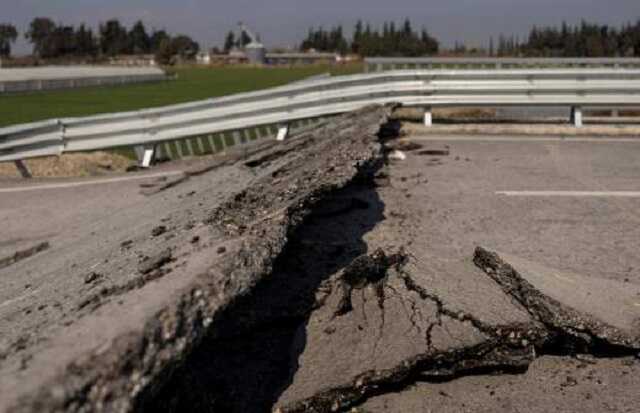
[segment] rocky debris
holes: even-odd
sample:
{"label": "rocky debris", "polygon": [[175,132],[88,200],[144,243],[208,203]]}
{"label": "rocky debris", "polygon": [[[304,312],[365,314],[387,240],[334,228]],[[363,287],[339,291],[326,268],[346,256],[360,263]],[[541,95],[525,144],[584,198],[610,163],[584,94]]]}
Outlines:
{"label": "rocky debris", "polygon": [[[274,150],[291,155],[284,164],[281,159],[277,162],[258,162],[253,169],[272,167],[271,178],[261,179],[245,191],[235,194],[224,204],[213,211],[208,223],[218,226],[229,234],[241,234],[248,233],[258,236],[258,232],[249,228],[256,223],[263,225],[268,221],[274,222],[283,218],[282,214],[287,212],[287,206],[293,204],[303,207],[306,212],[320,199],[316,194],[326,193],[333,188],[338,188],[353,180],[357,180],[362,175],[368,175],[382,160],[382,149],[377,137],[382,121],[380,111],[372,111],[368,113],[364,109],[353,114],[347,115],[339,122],[332,123],[301,139],[286,140]],[[305,189],[310,190],[309,204],[300,204],[299,194]],[[326,184],[320,184],[322,176],[332,177],[335,183],[330,186]],[[349,137],[355,133],[368,137],[364,141],[345,137]],[[302,216],[295,215],[291,219],[297,222]],[[312,150],[316,153],[312,156],[304,156]],[[334,154],[329,159],[326,154]]]}
{"label": "rocky debris", "polygon": [[[173,260],[169,250],[166,250],[156,256],[145,261],[139,270],[141,275],[122,283],[104,286],[98,291],[79,301],[77,305],[78,310],[88,309],[94,311],[106,303],[107,299],[115,296],[119,296],[133,290],[142,288],[148,283],[164,276],[171,272],[171,270],[163,267]],[[104,281],[103,275],[97,274],[99,278],[95,278],[89,284],[93,286],[98,285]],[[92,278],[88,277],[85,281]]]}
{"label": "rocky debris", "polygon": [[161,225],[153,228],[151,233],[152,237],[156,237],[161,235],[167,232],[167,227],[163,225]]}
{"label": "rocky debris", "polygon": [[93,271],[89,273],[84,277],[84,283],[87,284],[91,284],[95,282],[100,280],[103,277],[102,274]]}
{"label": "rocky debris", "polygon": [[378,298],[379,305],[383,307],[385,298],[384,291],[387,275],[387,271],[393,266],[399,269],[408,259],[403,250],[388,256],[382,249],[378,249],[369,255],[363,255],[356,258],[343,270],[338,280],[340,290],[342,294],[338,302],[338,306],[334,312],[334,317],[343,315],[353,310],[352,301],[352,294],[354,290],[362,290],[368,286],[372,286]]}
{"label": "rocky debris", "polygon": [[478,246],[474,255],[474,262],[501,286],[504,291],[527,310],[534,318],[544,324],[556,337],[556,341],[561,340],[569,341],[574,352],[632,352],[640,349],[640,287],[607,279],[595,278],[550,269],[535,263],[505,254],[499,254]]}
{"label": "rocky debris", "polygon": [[172,261],[173,258],[171,249],[166,249],[152,257],[147,257],[140,263],[138,267],[138,271],[142,274],[147,274],[155,270],[159,269],[166,264]]}
{"label": "rocky debris", "polygon": [[8,257],[0,258],[0,269],[7,267],[17,262],[21,261],[46,250],[50,248],[49,242],[42,242],[27,249],[18,251]]}

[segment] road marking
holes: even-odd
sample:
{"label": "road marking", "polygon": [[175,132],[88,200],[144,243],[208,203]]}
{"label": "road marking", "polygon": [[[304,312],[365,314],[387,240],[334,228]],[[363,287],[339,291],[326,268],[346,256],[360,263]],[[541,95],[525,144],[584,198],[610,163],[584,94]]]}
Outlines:
{"label": "road marking", "polygon": [[407,140],[433,141],[454,142],[458,141],[459,142],[582,142],[605,143],[640,143],[640,138],[610,138],[606,137],[598,138],[590,138],[586,137],[582,138],[570,137],[528,137],[524,136],[520,137],[507,137],[491,136],[487,137],[477,136],[418,136],[408,136]]}
{"label": "road marking", "polygon": [[556,196],[565,197],[624,197],[633,198],[640,197],[640,191],[496,191],[496,195],[513,196],[541,196],[552,197]]}
{"label": "road marking", "polygon": [[171,171],[154,174],[138,175],[127,176],[115,178],[101,179],[88,181],[72,182],[52,184],[6,188],[0,188],[0,193],[10,193],[39,190],[60,189],[92,185],[104,184],[121,182],[134,180],[149,179],[172,176],[185,174],[181,171]]}

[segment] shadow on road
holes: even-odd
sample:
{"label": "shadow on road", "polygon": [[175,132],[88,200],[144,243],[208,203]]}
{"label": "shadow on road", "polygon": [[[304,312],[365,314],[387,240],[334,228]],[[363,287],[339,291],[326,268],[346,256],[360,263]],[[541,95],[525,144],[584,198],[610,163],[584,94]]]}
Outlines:
{"label": "shadow on road", "polygon": [[291,383],[298,366],[298,358],[306,346],[306,328],[310,316],[316,306],[316,294],[325,288],[328,280],[357,257],[368,252],[362,237],[383,219],[384,206],[373,186],[368,184],[353,184],[316,205],[313,212],[293,235],[277,261],[272,275],[255,288],[251,295],[240,298],[221,315],[212,332],[162,388],[139,409],[143,411],[181,412],[186,411],[208,412],[219,411],[244,413],[269,412],[282,393]]}

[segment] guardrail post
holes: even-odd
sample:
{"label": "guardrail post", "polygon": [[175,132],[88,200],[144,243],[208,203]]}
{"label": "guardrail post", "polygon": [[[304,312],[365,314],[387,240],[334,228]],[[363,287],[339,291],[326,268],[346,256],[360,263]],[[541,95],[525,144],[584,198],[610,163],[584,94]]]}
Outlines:
{"label": "guardrail post", "polygon": [[22,177],[27,179],[32,178],[32,175],[29,170],[27,166],[24,162],[23,160],[15,160],[14,163],[19,172]]}
{"label": "guardrail post", "polygon": [[424,116],[423,118],[424,126],[432,126],[433,122],[432,109],[431,107],[425,107],[424,110]]}
{"label": "guardrail post", "polygon": [[145,145],[140,145],[135,147],[134,150],[139,162],[139,166],[143,168],[147,168],[151,166],[155,159],[156,146],[152,144]]}
{"label": "guardrail post", "polygon": [[571,109],[571,123],[573,123],[575,127],[579,128],[583,126],[583,117],[582,108],[579,106],[573,106]]}
{"label": "guardrail post", "polygon": [[237,130],[232,133],[232,134],[235,146],[236,145],[241,145],[246,143],[245,137],[243,135],[240,131]]}
{"label": "guardrail post", "polygon": [[278,141],[283,141],[288,137],[290,128],[289,124],[282,124],[278,126],[278,131],[276,139]]}

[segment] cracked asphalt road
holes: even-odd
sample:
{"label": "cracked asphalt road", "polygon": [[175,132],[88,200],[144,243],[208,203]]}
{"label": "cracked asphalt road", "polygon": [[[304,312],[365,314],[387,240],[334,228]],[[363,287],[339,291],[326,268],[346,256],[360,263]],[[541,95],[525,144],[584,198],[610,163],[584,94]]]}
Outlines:
{"label": "cracked asphalt road", "polygon": [[[425,264],[413,278],[426,277],[428,289],[443,286],[441,299],[474,314],[493,308],[508,308],[489,299],[490,305],[479,300],[492,296],[467,284],[480,282],[484,267],[469,268],[473,250],[479,245],[503,252],[503,259],[521,271],[535,293],[551,294],[541,302],[568,305],[585,313],[596,314],[599,321],[608,320],[637,339],[640,296],[640,259],[636,252],[640,238],[637,227],[639,198],[623,199],[612,197],[506,197],[498,195],[499,190],[548,190],[613,191],[639,190],[640,165],[634,161],[640,153],[640,142],[606,143],[606,138],[594,142],[553,139],[517,138],[509,140],[461,140],[444,136],[432,141],[418,137],[410,141],[423,145],[422,150],[447,150],[447,156],[423,156],[419,150],[410,151],[405,162],[393,164],[390,170],[392,185],[404,193],[408,219],[415,230],[410,249],[418,252],[416,262]],[[512,411],[523,412],[634,411],[640,400],[635,390],[639,384],[640,365],[634,343],[625,351],[605,351],[597,357],[577,355],[591,351],[556,339],[552,345],[541,349],[526,371],[515,374],[475,373],[452,380],[422,373],[400,390],[383,391],[358,406],[361,412],[471,412]],[[506,293],[518,291],[518,287],[511,282],[502,285]],[[395,197],[382,197],[391,210]],[[560,317],[554,321],[567,327],[567,320]],[[522,308],[522,302],[514,298],[514,306]],[[586,328],[580,321],[575,327]],[[585,334],[574,330],[576,337]]]}
{"label": "cracked asphalt road", "polygon": [[[85,205],[113,205],[113,211],[90,211],[73,221],[73,198],[58,200],[60,221],[30,230],[29,238],[50,240],[51,248],[4,268],[1,300],[0,390],[21,396],[1,403],[18,411],[227,411],[231,412],[422,411],[539,411],[630,410],[640,401],[637,393],[640,296],[638,210],[640,198],[504,196],[501,191],[638,191],[640,141],[597,142],[522,138],[506,141],[414,138],[412,146],[388,136],[394,125],[383,125],[387,112],[379,107],[343,117],[303,138],[259,149],[247,159],[235,158],[150,188],[121,187],[126,196],[120,199],[98,194]],[[380,143],[407,150],[405,161],[386,160]],[[18,195],[8,203],[6,223],[21,218]]]}

